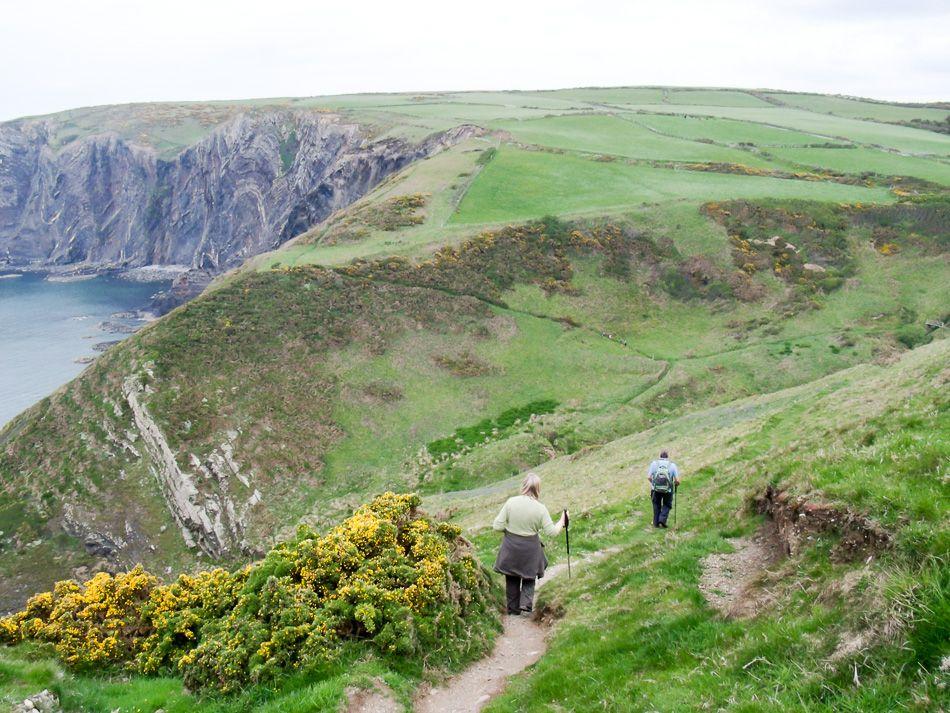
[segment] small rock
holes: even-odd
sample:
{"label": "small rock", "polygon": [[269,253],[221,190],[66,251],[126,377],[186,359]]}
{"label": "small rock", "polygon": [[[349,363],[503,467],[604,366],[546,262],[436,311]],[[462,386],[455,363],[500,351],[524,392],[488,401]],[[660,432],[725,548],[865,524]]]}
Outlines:
{"label": "small rock", "polygon": [[57,696],[45,688],[44,690],[39,693],[29,697],[12,709],[13,713],[27,713],[35,711],[42,713],[61,713],[60,705]]}
{"label": "small rock", "polygon": [[84,544],[87,553],[94,556],[104,557],[108,557],[115,553],[118,549],[116,543],[109,537],[101,533],[91,532],[86,537]]}

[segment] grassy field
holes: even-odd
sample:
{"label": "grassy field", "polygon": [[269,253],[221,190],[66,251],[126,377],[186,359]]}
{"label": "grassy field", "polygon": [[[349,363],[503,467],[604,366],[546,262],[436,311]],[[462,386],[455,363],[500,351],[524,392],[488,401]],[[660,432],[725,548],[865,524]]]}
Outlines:
{"label": "grassy field", "polygon": [[725,147],[658,134],[637,122],[616,116],[598,115],[558,117],[512,122],[493,122],[491,126],[509,132],[516,141],[590,153],[646,159],[698,162],[742,163],[763,168],[769,164],[751,153]]}
{"label": "grassy field", "polygon": [[719,144],[753,144],[760,147],[777,146],[807,146],[828,141],[819,135],[779,128],[756,122],[697,116],[686,116],[644,113],[631,116],[630,120],[647,127],[661,134],[697,141],[713,141]]}
{"label": "grassy field", "polygon": [[642,203],[713,200],[741,197],[780,197],[811,198],[842,202],[885,202],[891,199],[886,190],[825,183],[658,168],[614,162],[605,162],[579,157],[503,147],[473,183],[452,220],[456,223],[490,223],[525,220],[548,214],[570,215],[618,212]]}
{"label": "grassy field", "polygon": [[[529,141],[544,139],[580,149],[639,156],[696,160],[724,160],[714,146],[697,146],[679,141],[664,142],[609,121],[616,110],[633,109],[651,113],[717,117],[748,122],[759,126],[740,126],[725,122],[709,123],[697,134],[694,120],[658,126],[642,123],[672,137],[686,140],[711,139],[717,143],[785,141],[797,146],[803,135],[880,146],[905,152],[948,156],[950,140],[946,135],[892,124],[917,120],[942,123],[949,111],[925,106],[905,106],[820,95],[753,92],[729,89],[633,87],[629,88],[588,88],[542,91],[376,94],[105,106],[72,110],[51,116],[56,148],[97,133],[114,133],[130,141],[154,147],[163,158],[171,158],[243,111],[337,111],[381,137],[393,136],[415,140],[463,122],[485,124],[515,120],[540,123],[520,127]],[[545,122],[556,115],[598,113],[605,126],[590,126],[598,132],[577,131],[566,118],[563,122]],[[784,135],[769,128],[776,126],[798,131]],[[580,144],[591,144],[605,148],[586,148]],[[637,153],[626,153],[633,144]]]}
{"label": "grassy field", "polygon": [[848,118],[863,119],[885,122],[897,122],[918,119],[942,122],[950,115],[950,109],[938,108],[903,106],[879,102],[872,102],[842,97],[815,94],[769,93],[766,96],[782,104],[820,113],[826,113]]}
{"label": "grassy field", "polygon": [[941,160],[918,157],[911,157],[870,148],[780,148],[768,148],[768,153],[777,159],[793,162],[797,164],[848,173],[872,172],[884,175],[912,176],[944,185],[950,184],[950,163]]}
{"label": "grassy field", "polygon": [[[934,669],[947,640],[946,585],[936,559],[946,546],[946,512],[947,402],[939,385],[946,382],[947,341],[912,352],[893,366],[859,366],[807,385],[682,416],[581,455],[554,459],[540,468],[547,504],[572,507],[574,558],[610,546],[614,553],[598,563],[578,566],[574,580],[559,580],[545,590],[541,601],[560,618],[548,655],[510,685],[504,697],[491,705],[493,712],[585,708],[594,700],[605,710],[677,710],[693,704],[755,711],[764,701],[791,710],[892,710],[910,705],[937,710],[944,695],[940,675],[917,669],[916,660]],[[196,699],[174,678],[113,679],[65,671],[38,649],[3,650],[0,692],[10,701],[43,687],[56,691],[67,710],[188,710],[198,703],[210,711],[334,710],[348,685],[368,685],[373,676],[382,677],[405,702],[421,672],[392,670],[371,661],[346,663],[349,669],[292,677],[277,690],[254,689],[236,698]],[[790,559],[773,561],[745,597],[762,597],[768,605],[753,619],[724,618],[709,606],[699,588],[704,556],[733,551],[762,523],[749,504],[768,484],[840,507],[859,507],[892,528],[910,518],[916,525],[902,533],[894,549],[847,562],[828,558],[839,542],[835,533],[819,534]],[[645,483],[638,475],[658,444],[671,445],[684,473],[676,529],[659,534],[646,526]],[[513,478],[486,489],[428,498],[429,510],[453,509],[456,521],[470,529],[486,562],[492,558],[496,536],[486,532],[486,522],[516,482]],[[884,620],[890,624],[853,651],[844,643]],[[894,480],[895,469],[921,481],[911,500]],[[548,543],[553,562],[564,557],[561,542]],[[580,666],[583,679],[566,684]]]}
{"label": "grassy field", "polygon": [[950,137],[921,129],[833,116],[799,109],[782,107],[758,108],[747,108],[691,105],[687,107],[676,107],[664,105],[626,104],[621,107],[629,110],[716,117],[746,121],[787,128],[814,134],[831,139],[845,139],[856,143],[878,146],[912,154],[933,155],[943,157],[950,155]]}
{"label": "grassy field", "polygon": [[[491,711],[572,710],[595,704],[605,710],[680,710],[686,707],[753,711],[767,704],[797,711],[882,711],[917,707],[937,711],[946,700],[946,675],[936,672],[948,633],[946,569],[946,516],[947,401],[938,385],[947,379],[947,342],[914,353],[892,367],[858,367],[809,385],[686,416],[580,457],[553,461],[540,469],[549,506],[573,508],[575,557],[610,546],[616,553],[594,564],[579,567],[576,579],[555,581],[541,598],[560,618],[550,654],[515,682]],[[773,560],[743,595],[758,608],[756,617],[724,617],[710,607],[700,590],[704,556],[735,551],[763,522],[750,505],[769,485],[841,508],[856,507],[894,528],[910,520],[891,551],[867,551],[852,560],[830,557],[842,533],[817,533],[789,558]],[[670,446],[685,473],[675,530],[658,533],[648,526],[646,483],[640,474],[659,444]],[[515,483],[510,480],[505,489],[444,496],[439,505],[459,508],[459,520],[478,532]],[[906,472],[921,484],[913,495],[904,494],[894,478]],[[489,561],[497,538],[484,530],[476,539]],[[859,632],[875,631],[855,649],[845,646]],[[550,543],[548,550],[563,559],[563,543]]]}

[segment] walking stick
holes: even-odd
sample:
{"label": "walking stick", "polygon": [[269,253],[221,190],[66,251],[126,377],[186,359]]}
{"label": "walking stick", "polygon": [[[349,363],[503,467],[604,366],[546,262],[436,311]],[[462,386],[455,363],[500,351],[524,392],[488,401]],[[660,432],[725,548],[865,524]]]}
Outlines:
{"label": "walking stick", "polygon": [[571,571],[570,550],[569,527],[569,518],[567,510],[564,510],[565,530],[567,553],[567,561],[568,565],[569,579],[572,577]]}
{"label": "walking stick", "polygon": [[678,495],[678,484],[674,486],[673,502],[674,518],[674,528],[676,525],[676,518]]}

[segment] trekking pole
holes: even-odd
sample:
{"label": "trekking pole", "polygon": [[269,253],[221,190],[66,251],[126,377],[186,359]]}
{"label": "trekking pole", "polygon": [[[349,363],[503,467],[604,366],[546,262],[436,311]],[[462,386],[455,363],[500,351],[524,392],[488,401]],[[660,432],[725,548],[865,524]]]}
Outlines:
{"label": "trekking pole", "polygon": [[569,518],[567,510],[565,508],[564,512],[565,530],[567,553],[567,558],[569,578],[570,579],[572,575],[571,572],[570,549],[569,528]]}
{"label": "trekking pole", "polygon": [[678,484],[675,484],[674,487],[673,501],[674,519],[674,528],[676,525],[676,519],[678,496]]}

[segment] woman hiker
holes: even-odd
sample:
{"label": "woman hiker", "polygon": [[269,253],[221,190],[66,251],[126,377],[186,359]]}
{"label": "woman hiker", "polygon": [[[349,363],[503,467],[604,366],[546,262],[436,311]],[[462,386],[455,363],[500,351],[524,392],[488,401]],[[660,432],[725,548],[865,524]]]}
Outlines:
{"label": "woman hiker", "polygon": [[539,535],[542,533],[548,537],[556,537],[561,531],[565,522],[566,512],[562,514],[558,522],[554,523],[547,509],[539,500],[541,480],[535,473],[528,473],[523,482],[520,495],[508,499],[493,522],[493,530],[505,533],[494,567],[495,571],[506,576],[507,613],[513,615],[532,611],[535,579],[543,577],[547,562]]}

